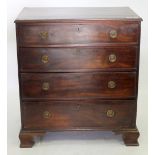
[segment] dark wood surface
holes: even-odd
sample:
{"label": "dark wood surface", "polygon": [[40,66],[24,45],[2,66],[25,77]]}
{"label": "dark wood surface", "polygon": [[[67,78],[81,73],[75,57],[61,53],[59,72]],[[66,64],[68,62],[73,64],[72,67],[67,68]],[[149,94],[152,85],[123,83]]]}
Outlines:
{"label": "dark wood surface", "polygon": [[[81,24],[76,23],[78,24],[66,23],[62,24],[56,23],[52,24],[32,25],[24,25],[20,26],[19,33],[20,37],[19,42],[20,46],[25,45],[32,45],[43,44],[47,45],[54,44],[86,44],[97,43],[128,42],[133,42],[137,43],[138,39],[139,27],[137,22],[119,21],[104,21],[104,23],[91,23],[85,24],[87,23]],[[110,36],[110,32],[114,30],[118,33],[116,38],[111,38]],[[45,32],[47,36],[44,37],[44,38],[40,35]]]}
{"label": "dark wood surface", "polygon": [[[20,48],[20,53],[19,51],[20,58],[19,60],[21,65],[19,66],[21,72],[74,72],[83,71],[101,70],[106,71],[111,70],[115,71],[120,70],[136,70],[137,64],[138,50],[136,46],[127,46],[123,47],[102,47],[98,48],[94,47],[70,48]],[[112,62],[109,59],[110,55],[112,55],[113,53],[116,57],[116,61]],[[47,62],[42,61],[43,56],[47,56],[48,58]]]}
{"label": "dark wood surface", "polygon": [[[19,136],[21,144],[20,147],[32,147],[35,136],[43,136],[47,131],[82,130],[110,130],[122,135],[124,142],[127,146],[138,146],[138,141],[139,133],[136,127],[137,100],[138,88],[139,62],[141,18],[130,9],[126,7],[110,8],[25,8],[15,21],[16,23],[17,46],[18,66],[19,83],[20,93],[21,122],[22,126]],[[108,57],[112,54],[116,56],[116,61],[110,62]],[[112,117],[107,117],[107,110],[114,112]],[[111,86],[115,84],[115,88],[109,88],[109,82],[113,81]],[[45,111],[47,117],[49,113],[51,117],[45,118],[44,116]],[[114,37],[110,35],[113,30]],[[45,55],[46,59],[42,60]]]}
{"label": "dark wood surface", "polygon": [[[24,129],[32,129],[57,130],[77,128],[101,128],[110,129],[127,128],[131,127],[135,128],[135,124],[136,106],[135,101],[130,101],[126,100],[122,101],[116,101],[106,100],[108,101],[100,100],[94,100],[96,101],[88,100],[83,100],[79,101],[64,101],[42,102],[29,102],[23,103],[24,117]],[[114,112],[114,116],[110,117],[107,116],[107,112],[108,110],[112,110]],[[49,112],[50,114],[49,118],[44,118],[44,114],[45,112]],[[37,111],[36,109],[37,106]]]}
{"label": "dark wood surface", "polygon": [[[22,99],[29,99],[33,100],[40,99],[44,100],[51,99],[55,99],[59,100],[64,99],[72,99],[72,100],[84,98],[123,98],[121,99],[128,98],[135,98],[136,92],[136,73],[134,72],[130,73],[122,72],[115,72],[111,73],[107,72],[103,73],[102,72],[98,73],[92,72],[94,73],[57,73],[55,74],[51,73],[51,74],[47,73],[41,74],[29,73],[25,73],[21,74],[22,95]],[[108,88],[108,82],[111,82],[109,81],[113,81],[117,84],[115,88]],[[49,84],[49,88],[48,90],[44,90],[42,89],[44,82],[50,83]]]}
{"label": "dark wood surface", "polygon": [[94,8],[90,7],[74,7],[66,8],[68,7],[62,8],[52,8],[48,7],[40,8],[39,7],[33,8],[35,7],[30,8],[26,7],[28,8],[24,8],[17,18],[15,22],[27,22],[27,21],[31,22],[35,22],[40,21],[45,22],[53,20],[61,22],[64,20],[68,20],[68,21],[80,19],[78,20],[98,20],[96,21],[103,20],[125,20],[130,21],[128,20],[136,21],[134,20],[140,21],[142,20],[139,16],[128,7],[92,7]]}

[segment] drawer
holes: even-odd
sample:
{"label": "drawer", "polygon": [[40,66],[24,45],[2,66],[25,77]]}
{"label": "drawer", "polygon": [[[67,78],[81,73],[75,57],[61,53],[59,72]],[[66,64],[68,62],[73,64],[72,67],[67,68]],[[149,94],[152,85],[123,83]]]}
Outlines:
{"label": "drawer", "polygon": [[120,101],[110,100],[104,101],[106,100],[94,100],[96,101],[88,100],[83,100],[79,101],[64,101],[42,102],[24,102],[23,105],[23,121],[24,129],[59,129],[82,129],[104,128],[111,129],[124,128],[135,127],[136,109],[136,102],[132,100],[124,100]]}
{"label": "drawer", "polygon": [[29,25],[31,24],[25,25],[20,25],[19,33],[20,39],[19,37],[19,42],[21,46],[24,45],[24,46],[29,45],[38,45],[59,44],[77,44],[102,43],[107,42],[105,43],[112,42],[138,42],[139,34],[139,27],[138,23],[134,22],[110,21],[105,21],[102,23],[97,23],[93,24],[93,23],[84,24],[66,23],[61,24],[59,23],[35,25]]}
{"label": "drawer", "polygon": [[71,71],[94,70],[103,70],[118,69],[116,70],[123,69],[136,69],[137,63],[137,54],[138,48],[134,46],[132,47],[126,46],[128,47],[113,47],[95,48],[91,47],[75,48],[20,48],[19,56],[20,66],[20,71],[25,72],[51,72],[49,71],[56,72],[67,71],[67,72]]}
{"label": "drawer", "polygon": [[136,95],[136,73],[134,72],[115,72],[111,73],[105,72],[96,72],[90,73],[43,73],[42,74],[38,73],[24,73],[20,74],[21,84],[21,89],[22,99],[30,99],[34,100],[39,99],[45,100],[46,99],[70,99],[93,98],[123,98],[121,99],[128,98],[134,98]]}

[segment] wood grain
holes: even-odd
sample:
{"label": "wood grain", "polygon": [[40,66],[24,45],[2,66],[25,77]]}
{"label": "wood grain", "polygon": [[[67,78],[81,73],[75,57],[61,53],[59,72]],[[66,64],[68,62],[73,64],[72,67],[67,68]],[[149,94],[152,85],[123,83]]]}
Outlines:
{"label": "wood grain", "polygon": [[[21,13],[15,21],[16,25],[17,47],[19,86],[20,97],[21,119],[21,130],[19,137],[21,142],[20,147],[31,147],[35,143],[34,138],[42,136],[47,132],[51,131],[82,130],[103,130],[113,131],[122,135],[124,142],[127,146],[138,146],[138,141],[139,133],[136,127],[137,100],[138,88],[139,62],[140,39],[141,23],[141,18],[130,9],[126,7],[111,7],[109,8],[24,8]],[[114,63],[109,62],[109,55],[115,54],[117,59]],[[48,57],[48,62],[42,62],[42,56]],[[112,31],[117,35],[113,38],[110,35]],[[114,117],[107,117],[107,113],[112,116]]]}
{"label": "wood grain", "polygon": [[[30,130],[34,129],[51,130],[73,128],[87,128],[102,127],[106,129],[128,128],[134,128],[135,126],[136,105],[134,101],[130,101],[126,100],[122,101],[114,101],[106,100],[108,101],[100,100],[82,100],[80,101],[64,101],[42,102],[24,102],[23,104],[24,116],[24,129],[30,129]],[[115,113],[113,117],[109,117],[107,116],[107,112],[109,109],[114,111],[114,113]],[[45,110],[51,113],[50,117],[48,118],[44,118],[43,114],[44,114]],[[37,106],[37,111],[36,109]]]}
{"label": "wood grain", "polygon": [[[51,99],[71,99],[76,100],[74,99],[89,98],[123,98],[121,99],[128,98],[134,98],[136,94],[135,95],[136,89],[135,85],[136,83],[136,73],[134,72],[129,73],[123,72],[115,72],[111,73],[107,72],[104,73],[100,72],[98,73],[50,73],[52,74],[47,73],[41,74],[29,73],[25,73],[21,74],[21,81],[22,89],[21,87],[22,95],[22,99],[40,99],[44,100]],[[115,88],[108,88],[108,83],[109,81],[113,81],[117,84]],[[49,84],[49,90],[45,91],[42,88],[42,86],[44,82],[50,83]]]}
{"label": "wood grain", "polygon": [[[20,48],[20,53],[19,51],[20,57],[20,71],[23,72],[73,72],[86,70],[90,71],[95,70],[124,70],[132,70],[136,69],[137,63],[137,48],[136,46],[130,47],[129,46],[125,47],[110,47],[104,46],[106,47],[94,48],[96,47],[70,48]],[[114,62],[110,62],[108,57],[112,54],[116,55],[116,61]],[[42,63],[42,59],[43,55],[48,57],[48,62],[44,63],[43,61]]]}
{"label": "wood grain", "polygon": [[[21,25],[19,31],[20,38],[19,42],[20,46],[25,45],[30,45],[43,44],[47,45],[52,44],[83,44],[111,42],[138,42],[138,24],[133,22],[111,21],[106,21],[102,24],[91,24],[93,23],[85,24],[87,23],[83,24],[62,23],[64,24],[51,23],[48,25],[44,24],[40,25]],[[111,38],[110,35],[110,31],[112,30],[116,30],[117,32],[117,37],[115,38]],[[47,37],[43,39],[40,35],[40,33],[44,33],[43,32],[49,33]]]}
{"label": "wood grain", "polygon": [[93,21],[95,22],[107,20],[113,20],[132,21],[141,21],[142,19],[134,12],[128,7],[59,7],[61,8],[56,7],[52,8],[53,7],[25,7],[19,15],[15,21],[17,23],[23,23],[27,22],[31,23],[42,22],[42,23],[49,22],[72,22],[75,20],[79,22],[79,20],[83,20],[84,22],[90,20],[91,22]]}

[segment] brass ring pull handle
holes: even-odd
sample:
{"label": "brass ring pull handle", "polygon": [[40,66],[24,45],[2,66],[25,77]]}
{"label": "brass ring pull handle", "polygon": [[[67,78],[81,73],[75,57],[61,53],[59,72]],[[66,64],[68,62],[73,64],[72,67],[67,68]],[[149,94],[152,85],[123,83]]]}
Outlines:
{"label": "brass ring pull handle", "polygon": [[113,110],[110,109],[106,111],[108,112],[106,113],[107,117],[114,117],[115,113]]}
{"label": "brass ring pull handle", "polygon": [[116,87],[116,83],[113,81],[109,81],[108,84],[108,88],[112,89]]}
{"label": "brass ring pull handle", "polygon": [[47,119],[51,117],[51,113],[48,111],[44,111],[43,114],[43,118]]}
{"label": "brass ring pull handle", "polygon": [[44,40],[48,38],[48,32],[44,31],[45,32],[40,32],[39,34],[42,40],[43,39]]}
{"label": "brass ring pull handle", "polygon": [[41,59],[42,62],[44,63],[48,63],[49,59],[48,55],[43,55]]}
{"label": "brass ring pull handle", "polygon": [[44,82],[42,85],[42,90],[47,91],[48,91],[50,86],[48,82]]}
{"label": "brass ring pull handle", "polygon": [[116,62],[117,58],[115,54],[110,54],[109,57],[109,62],[113,63]]}
{"label": "brass ring pull handle", "polygon": [[115,30],[111,30],[109,34],[110,34],[110,38],[113,38],[111,39],[117,38],[117,31]]}

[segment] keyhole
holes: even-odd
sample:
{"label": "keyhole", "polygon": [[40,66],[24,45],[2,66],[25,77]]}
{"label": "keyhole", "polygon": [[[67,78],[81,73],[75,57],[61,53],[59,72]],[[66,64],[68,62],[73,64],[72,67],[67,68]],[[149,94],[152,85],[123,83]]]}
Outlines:
{"label": "keyhole", "polygon": [[76,109],[78,112],[80,109],[80,105],[78,103]]}
{"label": "keyhole", "polygon": [[78,32],[80,32],[80,28],[78,27],[77,31],[78,29]]}

